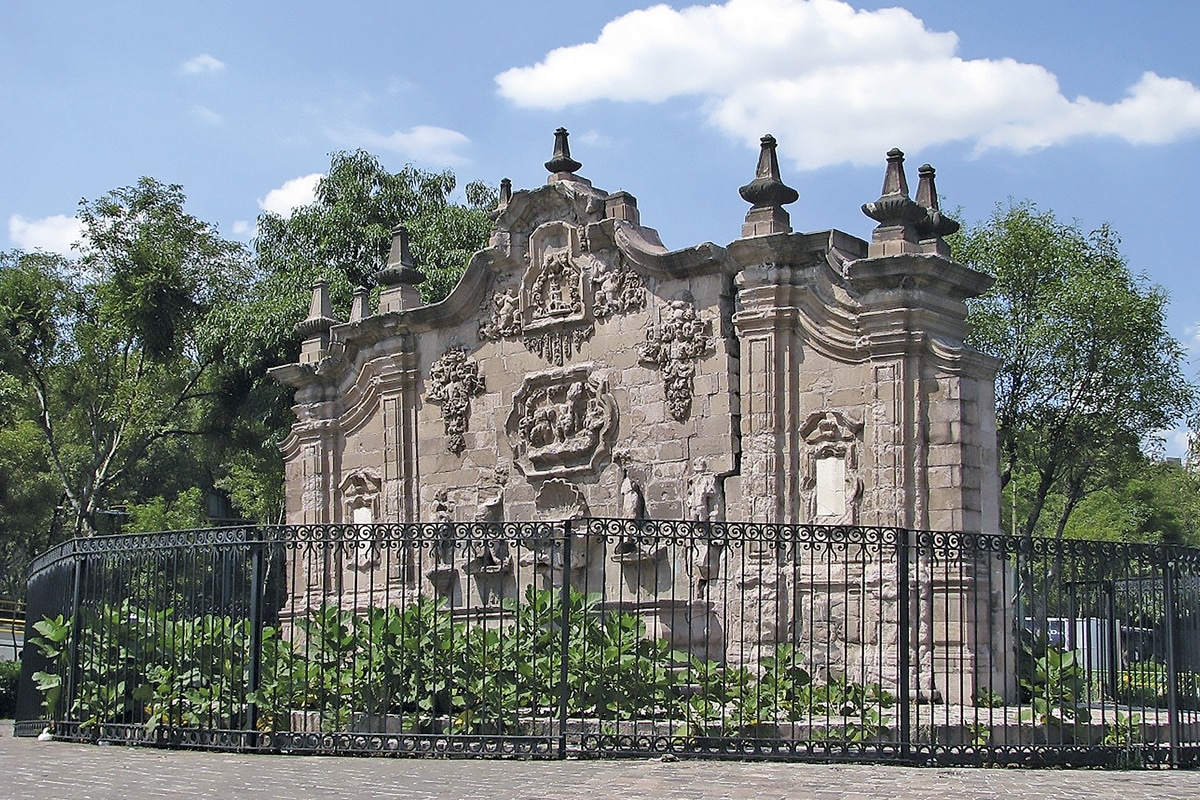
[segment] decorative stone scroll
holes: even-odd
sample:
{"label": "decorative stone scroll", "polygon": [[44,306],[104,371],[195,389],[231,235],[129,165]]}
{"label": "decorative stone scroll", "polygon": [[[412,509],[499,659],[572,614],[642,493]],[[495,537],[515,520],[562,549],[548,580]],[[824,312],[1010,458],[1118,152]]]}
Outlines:
{"label": "decorative stone scroll", "polygon": [[863,423],[839,411],[825,410],[812,413],[800,429],[800,436],[807,446],[802,467],[801,492],[807,503],[810,520],[826,523],[856,524],[863,488],[859,464],[859,445]]}
{"label": "decorative stone scroll", "polygon": [[426,395],[427,400],[441,404],[448,450],[456,455],[461,454],[465,447],[464,433],[468,430],[470,399],[485,392],[484,378],[479,372],[477,363],[469,358],[461,347],[448,350],[431,366],[429,381],[430,385]]}
{"label": "decorative stone scroll", "polygon": [[595,473],[609,453],[617,424],[616,402],[608,390],[607,382],[591,374],[591,364],[530,374],[514,396],[514,405],[507,422],[506,429],[518,469],[527,477],[536,478],[582,473]]}
{"label": "decorative stone scroll", "polygon": [[548,331],[541,334],[524,337],[524,343],[527,348],[545,360],[557,366],[561,366],[572,354],[580,350],[584,342],[591,338],[593,330],[590,326],[585,329],[577,329],[569,331]]}
{"label": "decorative stone scroll", "polygon": [[658,366],[663,374],[665,398],[670,415],[679,422],[686,420],[690,413],[693,394],[693,379],[697,360],[712,352],[714,348],[710,332],[711,326],[701,318],[690,299],[676,299],[663,310],[657,329],[647,331],[647,341],[640,346],[640,361]]}

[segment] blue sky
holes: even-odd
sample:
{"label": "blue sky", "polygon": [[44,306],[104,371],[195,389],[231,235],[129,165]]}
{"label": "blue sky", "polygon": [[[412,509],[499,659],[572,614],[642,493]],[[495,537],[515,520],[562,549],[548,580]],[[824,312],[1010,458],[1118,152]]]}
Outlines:
{"label": "blue sky", "polygon": [[[1200,196],[1200,65],[1193,37],[1200,28],[1200,3],[1172,1],[921,0],[845,3],[829,0],[737,0],[706,6],[633,2],[353,2],[52,2],[8,0],[0,5],[0,249],[69,247],[76,204],[147,175],[184,186],[192,213],[217,224],[224,235],[249,241],[258,212],[302,201],[333,150],[363,147],[392,167],[453,168],[461,181],[512,179],[517,189],[542,184],[555,126],[570,128],[573,154],[596,186],[636,194],[644,223],[658,229],[669,248],[734,239],[746,208],[736,189],[752,177],[759,135],[776,135],[785,180],[802,195],[790,209],[796,230],[839,228],[866,238],[872,225],[858,207],[879,195],[886,149],[905,149],[912,181],[919,163],[933,163],[946,207],[962,207],[965,222],[984,218],[999,201],[1027,198],[1091,229],[1107,221],[1120,233],[1131,267],[1171,293],[1170,329],[1191,348],[1190,372],[1200,367],[1200,286],[1192,232]],[[1181,452],[1182,431],[1167,436],[1168,452]]]}

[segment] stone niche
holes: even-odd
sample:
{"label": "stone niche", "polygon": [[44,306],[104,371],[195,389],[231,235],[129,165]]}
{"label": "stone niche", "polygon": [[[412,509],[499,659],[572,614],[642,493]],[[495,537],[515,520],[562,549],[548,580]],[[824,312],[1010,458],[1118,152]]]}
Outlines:
{"label": "stone niche", "polygon": [[[316,286],[299,362],[272,371],[296,392],[297,421],[284,444],[288,523],[450,522],[608,517],[896,527],[974,533],[999,532],[993,361],[966,345],[966,300],[986,290],[992,279],[950,261],[943,237],[958,227],[937,210],[932,168],[922,170],[917,200],[910,199],[900,151],[889,152],[882,194],[862,210],[877,223],[869,242],[836,230],[796,233],[784,206],[798,195],[780,179],[774,138],[764,137],[755,176],[740,192],[750,205],[740,239],[670,251],[641,220],[633,195],[603,191],[581,176],[560,129],[546,185],[516,192],[503,183],[488,246],[474,254],[452,294],[432,307],[414,301],[419,274],[398,226],[388,264],[380,273],[381,307],[372,311],[363,292],[348,322],[333,320],[324,284]],[[894,662],[898,648],[907,646],[931,685],[959,700],[1003,683],[984,657],[1010,623],[982,586],[1003,586],[1003,564],[969,564],[900,599],[895,564],[818,549],[781,561],[767,553],[749,553],[735,570],[722,541],[702,542],[687,551],[624,538],[604,549],[582,541],[567,564],[542,545],[477,553],[463,570],[449,562],[381,564],[371,551],[358,552],[300,581],[295,609],[351,586],[432,587],[458,602],[487,604],[523,589],[512,577],[529,565],[549,577],[565,569],[629,603],[674,644],[713,658],[757,658],[761,648],[786,639],[826,641],[830,674]],[[908,642],[877,641],[860,620],[894,620],[903,601],[918,621]],[[757,615],[720,609],[721,588],[734,585]],[[967,636],[945,636],[951,610]],[[372,574],[355,582],[343,577],[355,570]],[[895,682],[885,666],[878,679]]]}

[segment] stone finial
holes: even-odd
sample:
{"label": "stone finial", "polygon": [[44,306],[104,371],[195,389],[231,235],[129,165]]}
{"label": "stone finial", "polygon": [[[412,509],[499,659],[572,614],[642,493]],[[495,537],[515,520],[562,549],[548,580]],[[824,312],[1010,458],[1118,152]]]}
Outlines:
{"label": "stone finial", "polygon": [[914,226],[926,217],[926,210],[909,197],[908,188],[903,166],[904,152],[894,148],[887,153],[887,167],[881,195],[877,200],[862,206],[863,213],[879,223],[872,233],[872,242],[868,250],[869,257],[919,251],[917,244],[918,235]]}
{"label": "stone finial", "polygon": [[392,242],[387,265],[374,276],[382,286],[379,305],[379,313],[407,310],[421,305],[420,298],[415,286],[425,280],[425,275],[416,267],[409,250],[409,239],[407,227],[398,224],[392,231]]}
{"label": "stone finial", "polygon": [[783,183],[781,179],[776,149],[777,143],[773,135],[767,134],[760,139],[761,147],[754,180],[738,189],[741,197],[753,205],[746,216],[742,231],[742,238],[775,233],[787,233],[792,231],[789,214],[781,207],[796,201],[799,196],[797,191]]}
{"label": "stone finial", "polygon": [[320,361],[329,346],[329,330],[339,322],[332,315],[332,306],[327,283],[323,278],[313,284],[309,315],[296,325],[294,331],[302,337],[300,357],[300,364],[312,364]]}
{"label": "stone finial", "polygon": [[740,188],[739,192],[743,199],[752,204],[753,208],[762,208],[771,206],[789,204],[796,201],[799,196],[796,190],[785,185],[781,179],[777,155],[777,141],[770,133],[761,137],[761,147],[754,180]]}
{"label": "stone finial", "polygon": [[558,127],[555,132],[555,138],[554,151],[551,160],[545,162],[544,166],[551,174],[546,182],[551,183],[563,180],[583,180],[573,174],[581,168],[582,164],[571,158],[568,140],[569,132],[563,127]]}
{"label": "stone finial", "polygon": [[[920,238],[923,250],[931,250],[947,256],[949,250],[941,239],[958,231],[960,227],[959,223],[940,212],[935,181],[935,170],[930,164],[924,164],[919,169],[919,183],[915,202],[925,210],[925,217],[916,223],[915,227]],[[947,252],[942,253],[943,248]]]}
{"label": "stone finial", "polygon": [[425,275],[417,269],[411,255],[409,247],[409,235],[406,226],[398,225],[392,229],[392,240],[387,265],[375,275],[380,284],[386,286],[405,285],[414,286],[425,280]]}
{"label": "stone finial", "polygon": [[500,182],[497,210],[502,210],[511,202],[512,196],[512,181],[508,178],[503,178]]}
{"label": "stone finial", "polygon": [[324,279],[320,279],[312,285],[312,295],[308,317],[296,325],[294,330],[305,338],[322,335],[339,322],[332,315],[332,306],[327,283]]}
{"label": "stone finial", "polygon": [[371,314],[369,305],[370,293],[370,289],[365,286],[360,286],[354,291],[349,321],[352,322],[358,322],[372,315]]}

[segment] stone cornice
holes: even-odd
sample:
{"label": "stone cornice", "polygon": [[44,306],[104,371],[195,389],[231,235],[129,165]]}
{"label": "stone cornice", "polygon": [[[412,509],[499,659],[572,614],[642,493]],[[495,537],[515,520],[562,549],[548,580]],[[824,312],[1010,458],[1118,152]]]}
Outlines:
{"label": "stone cornice", "polygon": [[725,249],[709,242],[685,249],[671,251],[663,246],[655,230],[621,220],[609,220],[587,226],[587,234],[593,252],[607,245],[617,248],[630,264],[642,273],[653,277],[678,279],[693,276],[733,272]]}
{"label": "stone cornice", "polygon": [[991,276],[956,263],[937,255],[907,253],[855,260],[846,265],[846,275],[858,293],[865,296],[880,290],[917,289],[961,301],[980,295],[993,285],[995,279]]}

